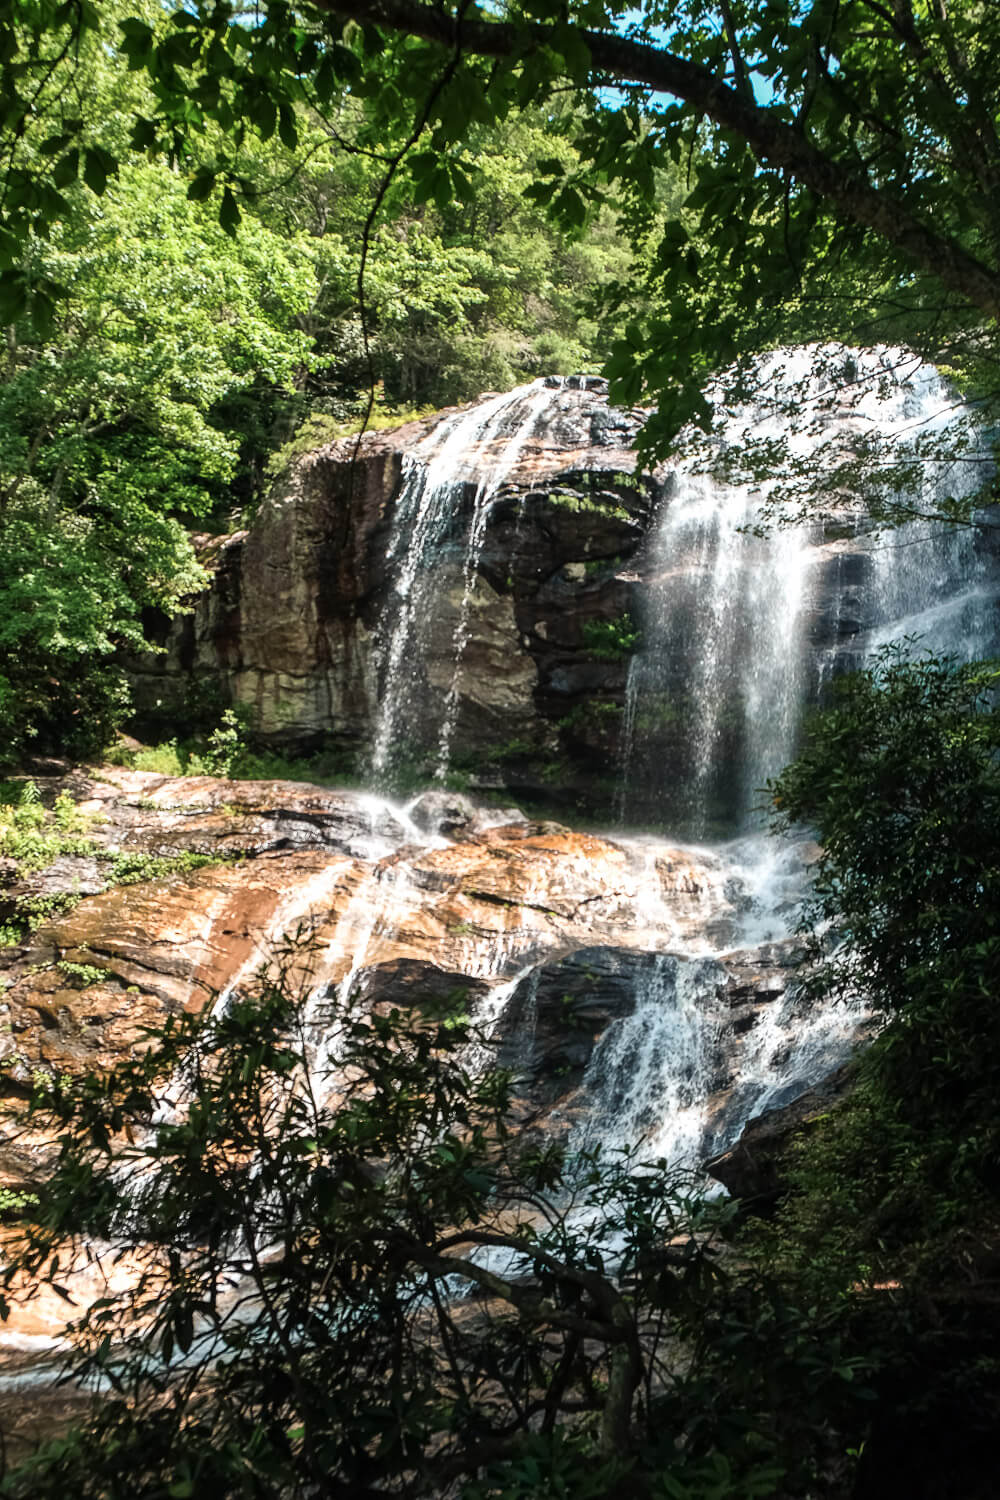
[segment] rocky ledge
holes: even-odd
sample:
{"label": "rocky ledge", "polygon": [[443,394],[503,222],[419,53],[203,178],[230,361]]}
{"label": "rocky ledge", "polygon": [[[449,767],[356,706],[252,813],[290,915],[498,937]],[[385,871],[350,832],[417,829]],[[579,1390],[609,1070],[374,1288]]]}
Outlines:
{"label": "rocky ledge", "polygon": [[[0,1187],[29,1189],[44,1180],[52,1147],[22,1116],[36,1076],[101,1071],[148,1046],[149,1033],[178,1011],[197,1012],[248,978],[291,932],[307,939],[296,968],[304,990],[322,997],[338,987],[372,1008],[410,1007],[459,992],[478,1023],[485,1051],[511,1072],[520,1127],[572,1145],[638,1143],[651,1154],[685,1153],[693,1161],[732,1146],[747,1118],[796,1096],[843,1060],[857,1030],[857,1018],[809,1013],[795,993],[796,949],[779,903],[762,904],[731,851],[686,848],[654,840],[598,837],[435,790],[403,807],[370,795],[297,783],[175,778],[106,767],[36,781],[46,815],[42,836],[71,814],[75,833],[17,870],[8,862],[0,901],[9,943],[0,952],[0,1091],[7,1101],[0,1147]],[[40,1304],[23,1333],[47,1333]],[[787,853],[790,887],[807,850]]]}
{"label": "rocky ledge", "polygon": [[[23,1098],[37,1069],[56,1074],[106,1067],[146,1043],[147,1031],[178,1009],[197,1010],[242,980],[291,932],[309,932],[311,959],[303,982],[316,987],[350,984],[371,1004],[417,1004],[424,997],[462,989],[516,1080],[521,1117],[535,1127],[568,1132],[604,1088],[593,1062],[604,1035],[641,1005],[655,1014],[677,1006],[678,983],[696,982],[689,1023],[699,1035],[698,1079],[710,1143],[730,1138],[749,1110],[741,1053],[769,1027],[770,1068],[777,1078],[802,1024],[790,982],[797,954],[774,914],[772,940],[761,944],[761,915],[722,853],[586,834],[434,791],[403,808],[370,795],[287,782],[239,782],[200,777],[172,778],[111,767],[39,782],[46,804],[68,791],[87,830],[71,849],[28,875],[9,872],[0,900],[17,941],[0,951],[0,1091]],[[23,1144],[7,1153],[3,1181],[31,1175]],[[640,1134],[647,1132],[658,1107],[653,1091],[634,1116]],[[794,1091],[812,1081],[791,1067],[785,1084]],[[674,967],[673,989],[664,985],[664,965]],[[775,1092],[762,1073],[758,1092]]]}

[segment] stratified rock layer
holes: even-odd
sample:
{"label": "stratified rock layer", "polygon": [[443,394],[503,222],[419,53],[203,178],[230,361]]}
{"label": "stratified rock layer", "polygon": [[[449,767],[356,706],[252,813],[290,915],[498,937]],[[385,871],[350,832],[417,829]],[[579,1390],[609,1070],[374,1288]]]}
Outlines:
{"label": "stratified rock layer", "polygon": [[[90,853],[59,861],[60,883],[72,908],[36,925],[19,946],[2,950],[1,1089],[23,1097],[36,1069],[57,1075],[104,1068],[147,1044],[148,1032],[178,1010],[197,1011],[242,982],[293,932],[309,940],[299,964],[304,988],[318,991],[346,983],[369,1004],[415,1005],[459,989],[493,1033],[501,1061],[515,1068],[520,1115],[540,1128],[565,1131],[587,1103],[587,1063],[607,1026],[632,1010],[661,954],[716,965],[705,989],[706,1024],[719,1031],[709,1083],[718,1113],[739,1069],[730,1055],[763,1007],[786,991],[794,950],[786,940],[747,951],[746,898],[720,855],[663,844],[594,837],[434,792],[408,810],[367,795],[287,782],[233,782],[202,777],[174,778],[108,768],[100,775],[42,783],[46,801],[68,787],[93,822]],[[130,856],[129,874],[144,874],[143,857],[169,861],[187,853],[216,860],[197,869],[149,867],[156,877],[115,885],[113,856]],[[6,1154],[7,1180],[31,1174],[23,1140]],[[29,877],[39,889],[51,889],[51,871]],[[74,865],[89,873],[89,887],[75,882]]]}
{"label": "stratified rock layer", "polygon": [[[683,808],[670,803],[671,789],[690,779],[693,735],[689,651],[658,663],[657,691],[629,709],[625,690],[633,651],[641,648],[650,598],[663,596],[664,568],[676,570],[679,595],[696,600],[687,631],[695,644],[714,628],[696,618],[706,560],[699,551],[664,561],[652,539],[653,519],[676,503],[680,473],[638,473],[633,445],[644,414],[610,408],[602,380],[554,380],[515,443],[516,452],[483,512],[482,496],[502,457],[503,441],[488,427],[449,459],[449,487],[431,545],[420,539],[408,478],[451,425],[489,409],[489,400],[388,431],[342,440],[297,460],[277,485],[249,531],[205,544],[213,581],[185,616],[149,624],[164,652],[132,661],[140,730],[214,723],[224,705],[240,705],[255,737],[300,751],[324,746],[369,771],[384,700],[393,690],[389,644],[403,605],[402,574],[421,546],[418,574],[404,588],[424,587],[414,632],[398,654],[411,680],[393,726],[389,768],[433,768],[440,761],[442,722],[449,720],[445,757],[479,788],[494,787],[602,817],[624,804],[635,822],[684,824]],[[856,664],[873,622],[872,554],[848,512],[814,519],[804,607],[802,689],[808,700],[840,666]],[[733,731],[742,711],[719,705],[721,781],[737,780],[742,749]],[[620,783],[630,731],[630,787]]]}
{"label": "stratified rock layer", "polygon": [[[467,537],[483,468],[492,460],[489,442],[466,455],[456,471],[447,536],[429,564],[434,570],[434,618],[423,622],[423,691],[416,694],[406,731],[417,752],[432,745],[449,692],[457,702],[453,759],[503,767],[508,784],[537,783],[544,770],[551,782],[587,783],[613,770],[613,734],[602,720],[598,763],[586,765],[560,742],[560,722],[596,696],[621,708],[628,655],[597,659],[585,641],[587,622],[615,621],[627,614],[637,578],[629,567],[646,533],[657,489],[653,480],[636,474],[632,445],[641,417],[608,408],[603,381],[556,384],[543,424],[523,449],[492,504],[476,567],[477,589],[467,598]],[[251,530],[211,544],[205,555],[214,579],[191,613],[150,628],[166,654],[133,662],[139,722],[148,725],[208,717],[230,702],[246,709],[254,734],[269,742],[302,749],[325,744],[365,760],[381,691],[378,656],[393,609],[391,586],[407,550],[406,519],[398,513],[405,459],[453,414],[447,412],[391,431],[342,440],[297,462],[265,503]],[[465,642],[456,672],[456,638]]]}

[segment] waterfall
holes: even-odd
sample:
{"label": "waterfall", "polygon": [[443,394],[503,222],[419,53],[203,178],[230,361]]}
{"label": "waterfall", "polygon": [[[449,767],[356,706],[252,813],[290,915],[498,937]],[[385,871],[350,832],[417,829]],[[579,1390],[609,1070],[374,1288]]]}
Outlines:
{"label": "waterfall", "polygon": [[471,516],[462,564],[463,587],[457,628],[453,637],[450,683],[440,708],[437,759],[438,778],[446,774],[458,707],[460,669],[469,634],[469,617],[491,506],[534,432],[540,417],[562,387],[561,381],[539,379],[446,418],[404,458],[390,557],[396,569],[391,598],[383,614],[378,670],[381,683],[370,757],[373,778],[380,784],[401,768],[416,738],[413,725],[424,720],[428,710],[425,659],[441,583],[435,568],[456,527],[471,474],[475,474]]}
{"label": "waterfall", "polygon": [[[763,837],[762,788],[794,756],[803,713],[838,672],[857,665],[888,639],[917,634],[932,649],[984,655],[994,644],[995,595],[974,527],[949,526],[941,517],[983,481],[983,458],[974,425],[940,377],[904,350],[821,347],[776,352],[755,362],[749,394],[731,402],[721,381],[709,394],[715,410],[709,432],[661,482],[662,503],[642,563],[641,648],[631,661],[625,689],[617,808],[621,821],[656,806],[660,820],[703,842],[699,858],[719,862],[718,889],[728,891],[736,919],[713,930],[708,915],[698,931],[659,911],[654,850],[634,845],[633,856],[648,869],[633,898],[631,926],[657,934],[655,961],[636,989],[632,1012],[611,1022],[595,1047],[583,1083],[590,1120],[572,1138],[614,1146],[641,1140],[649,1153],[693,1161],[728,1144],[751,1115],[793,1096],[842,1061],[863,1019],[863,1008],[802,1011],[791,988],[740,1041],[736,1076],[720,1085],[720,1038],[727,1026],[723,961],[728,950],[782,941],[792,931],[804,880],[802,853]],[[396,509],[394,594],[382,634],[382,695],[371,758],[377,775],[393,771],[405,760],[407,731],[430,710],[439,778],[447,771],[457,730],[463,665],[492,510],[503,487],[524,482],[517,468],[528,447],[544,443],[568,385],[538,381],[444,419],[407,459]],[[461,563],[446,684],[434,701],[426,664],[435,620],[443,619],[441,563]],[[493,988],[482,1017],[488,1031],[515,992],[524,1028],[537,1009],[538,969],[530,964],[516,978]],[[515,948],[466,960],[469,973],[497,976],[520,957]],[[881,515],[902,502],[915,517],[895,531],[878,525]],[[709,1099],[722,1088],[732,1100],[723,1117],[711,1117]],[[525,1035],[510,1054],[523,1061],[532,1050]]]}
{"label": "waterfall", "polygon": [[517,399],[504,408],[504,414],[512,416],[511,407],[517,412],[516,421],[502,443],[497,454],[479,478],[474,498],[462,572],[463,588],[455,639],[451,681],[445,700],[443,720],[438,742],[437,775],[440,780],[447,774],[452,740],[457,717],[462,659],[468,644],[470,615],[490,512],[494,500],[534,431],[539,418],[551,400],[553,388],[540,380],[522,389]]}
{"label": "waterfall", "polygon": [[[942,379],[902,350],[822,347],[769,354],[753,368],[753,394],[729,402],[721,384],[709,393],[716,412],[708,434],[662,482],[659,512],[640,567],[642,646],[630,664],[625,693],[619,815],[658,804],[661,820],[712,846],[671,850],[668,866],[690,854],[699,876],[679,901],[676,881],[661,882],[662,843],[623,838],[618,942],[652,961],[638,971],[630,1010],[611,1019],[595,1044],[581,1084],[589,1120],[571,1133],[574,1144],[643,1145],[647,1154],[692,1161],[725,1147],[754,1114],[794,1096],[843,1060],[864,1018],[863,1007],[804,1009],[791,984],[734,1037],[725,966],[738,952],[761,955],[790,937],[806,879],[802,847],[767,839],[760,830],[761,789],[794,755],[803,709],[819,699],[831,677],[899,635],[920,635],[934,648],[981,655],[993,647],[995,598],[975,528],[944,524],[941,513],[982,482],[980,440]],[[380,696],[371,741],[371,771],[376,784],[399,774],[413,749],[430,750],[439,780],[446,774],[460,729],[463,679],[491,523],[501,495],[525,497],[550,445],[563,465],[578,461],[580,424],[562,423],[575,402],[595,400],[581,382],[538,380],[445,416],[404,457],[389,546],[390,593],[378,628]],[[359,852],[366,862],[323,955],[316,991],[305,1016],[313,1071],[328,1087],[339,1060],[329,1021],[333,995],[342,1009],[377,993],[377,968],[396,938],[430,841],[402,809],[392,808],[391,835]],[[505,1008],[518,1015],[518,1034],[504,1043],[516,1072],[527,1071],[535,1049],[540,974],[548,958],[531,926],[515,923],[464,943],[460,972],[482,983],[476,1016],[482,1036],[501,1035]],[[564,852],[558,873],[540,865],[518,894],[526,909],[546,910],[583,875]],[[901,497],[915,518],[896,531],[871,527]],[[466,1060],[481,1066],[488,1052],[479,1042]],[[857,501],[857,472],[866,474],[865,507]],[[777,508],[798,524],[770,525]]]}
{"label": "waterfall", "polygon": [[[673,471],[641,480],[660,502],[644,551],[638,547],[646,506],[615,509],[639,416],[610,411],[594,383],[550,377],[444,415],[403,457],[388,546],[388,596],[375,629],[378,703],[373,713],[368,766],[376,788],[397,780],[413,750],[443,778],[471,718],[478,613],[511,538],[523,527],[546,601],[510,638],[513,655],[543,641],[558,670],[539,696],[566,702],[578,690],[555,682],[567,659],[587,667],[581,692],[622,713],[619,821],[649,816],[698,844],[666,843],[653,834],[587,842],[556,825],[527,823],[516,848],[527,869],[504,881],[503,849],[483,834],[512,815],[472,811],[456,842],[478,858],[449,862],[450,838],[379,794],[357,794],[351,824],[304,877],[263,904],[257,943],[241,947],[216,1003],[218,1014],[253,984],[258,965],[288,932],[315,935],[302,1028],[309,1081],[318,1097],[335,1099],[344,1079],[344,1021],[393,995],[392,965],[416,969],[396,991],[403,1006],[430,974],[467,990],[478,1034],[459,1059],[470,1072],[505,1054],[530,1128],[551,1129],[573,1149],[625,1147],[692,1166],[735,1142],[748,1119],[789,1102],[844,1061],[866,1021],[863,1003],[809,1005],[795,987],[793,935],[811,849],[767,839],[760,830],[760,788],[794,755],[804,709],[821,700],[832,679],[897,638],[969,658],[998,650],[995,566],[977,526],[948,524],[948,509],[981,486],[985,462],[974,423],[936,373],[900,350],[852,351],[830,347],[773,353],[755,364],[752,393],[733,404],[717,386],[710,432]],[[561,479],[593,476],[609,504],[592,512],[606,529],[600,549],[578,536],[575,554],[537,541],[554,522]],[[587,662],[573,631],[552,626],[585,593],[589,619],[638,619],[642,642],[624,678],[621,660]],[[149,1131],[177,1119],[191,1098],[191,1072],[180,1066],[164,1086]],[[623,986],[608,990],[583,961],[575,971],[585,995],[565,993],[565,970],[601,948],[614,955]],[[200,951],[224,946],[234,920],[227,892],[208,904]],[[901,499],[914,517],[895,531],[879,521]],[[289,840],[316,851],[305,817]],[[767,527],[775,507],[798,524]],[[502,584],[490,599],[516,616]]]}
{"label": "waterfall", "polygon": [[612,1151],[639,1146],[644,1160],[662,1158],[691,1168],[732,1145],[749,1119],[787,1103],[845,1062],[868,1015],[862,1002],[805,1008],[794,987],[764,1008],[744,1034],[722,1040],[733,1027],[725,994],[726,970],[718,960],[661,955],[638,985],[632,1013],[613,1021],[596,1045],[582,1082],[586,1097],[586,1122],[571,1133],[571,1149]]}
{"label": "waterfall", "polygon": [[574,1144],[580,1150],[594,1144],[611,1151],[643,1143],[645,1156],[695,1161],[705,1134],[706,1101],[711,1087],[711,1028],[703,1001],[714,993],[724,974],[713,960],[682,960],[666,954],[657,959],[647,980],[641,986],[631,1014],[611,1024],[595,1049],[583,1081],[591,1102],[586,1125],[576,1133]]}
{"label": "waterfall", "polygon": [[701,837],[716,824],[746,824],[761,785],[792,756],[802,698],[806,655],[800,620],[811,554],[805,529],[786,529],[764,539],[749,533],[758,516],[758,500],[744,490],[713,485],[705,476],[684,476],[667,504],[654,540],[656,566],[647,597],[643,625],[644,650],[635,657],[627,683],[625,792],[619,803],[627,809],[627,783],[644,740],[655,747],[663,730],[675,726],[683,744],[681,781],[672,811],[687,831]]}
{"label": "waterfall", "polygon": [[[794,755],[803,712],[837,671],[857,666],[885,641],[919,635],[919,647],[974,657],[995,650],[995,598],[974,528],[942,521],[952,501],[961,501],[983,483],[985,456],[974,419],[936,373],[900,349],[853,350],[823,346],[773,354],[757,362],[754,397],[733,408],[717,386],[713,424],[672,475],[649,548],[642,649],[631,662],[627,684],[616,808],[621,821],[658,799],[672,824],[697,837],[724,835],[762,823],[762,788]],[[813,623],[823,610],[844,643],[817,656],[809,644]],[[879,516],[902,503],[915,517],[895,530],[877,529]]]}

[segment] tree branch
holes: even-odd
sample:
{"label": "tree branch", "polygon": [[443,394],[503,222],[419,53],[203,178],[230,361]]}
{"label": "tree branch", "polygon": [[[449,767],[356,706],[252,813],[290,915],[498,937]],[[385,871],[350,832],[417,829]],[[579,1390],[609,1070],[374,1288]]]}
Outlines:
{"label": "tree branch", "polygon": [[[842,218],[871,230],[992,319],[1000,316],[1000,273],[971,255],[956,241],[923,223],[900,199],[875,186],[857,164],[840,162],[811,144],[801,128],[780,118],[777,112],[741,95],[702,65],[655,46],[623,36],[580,28],[577,35],[590,51],[593,74],[623,86],[641,86],[677,97],[721,127],[742,137],[762,165],[791,173],[795,180],[831,204]],[[321,10],[383,26],[454,48],[457,24],[454,12],[425,5],[421,0],[360,0],[347,11],[340,0],[315,0]],[[515,61],[542,46],[560,52],[560,35],[555,28],[465,17],[460,26],[464,52]]]}

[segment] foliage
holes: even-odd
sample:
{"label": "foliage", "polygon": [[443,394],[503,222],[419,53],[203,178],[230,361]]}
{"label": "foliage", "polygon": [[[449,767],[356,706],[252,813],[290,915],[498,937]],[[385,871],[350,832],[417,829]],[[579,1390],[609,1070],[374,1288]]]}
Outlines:
{"label": "foliage", "polygon": [[290,468],[296,460],[345,437],[356,436],[361,430],[374,431],[390,429],[432,415],[432,407],[402,408],[388,406],[372,413],[365,422],[363,416],[337,417],[315,411],[303,421],[289,441],[274,452],[268,460],[268,472],[272,478],[278,478]]}
{"label": "foliage", "polygon": [[817,965],[809,984],[826,995],[851,996],[860,991],[891,1020],[877,1045],[880,1075],[908,1117],[964,1128],[960,1157],[975,1171],[994,1173],[1000,1153],[1000,1119],[997,1115],[996,985],[1000,974],[1000,852],[996,842],[1000,823],[1000,717],[992,710],[1000,668],[926,656],[911,660],[899,645],[884,649],[871,668],[840,680],[834,709],[818,720],[799,759],[773,784],[773,797],[782,822],[813,826],[822,848],[813,872],[812,899],[804,920],[812,932],[836,931],[839,944],[826,954],[822,937],[812,939]]}
{"label": "foliage", "polygon": [[616,661],[628,656],[641,647],[641,631],[627,612],[617,618],[610,620],[595,619],[583,621],[582,635],[584,645],[594,659],[606,661]]}
{"label": "foliage", "polygon": [[[341,786],[354,784],[358,778],[354,756],[332,747],[302,756],[291,756],[275,750],[257,748],[244,742],[241,728],[239,753],[232,760],[227,776],[234,780],[289,780]],[[152,745],[138,745],[134,742],[119,742],[106,753],[108,763],[167,776],[210,774],[206,757],[208,750],[205,735],[182,740],[175,738]]]}
{"label": "foliage", "polygon": [[945,1481],[922,1436],[948,1427],[963,1452],[959,1491],[983,1494],[983,1450],[991,1443],[996,1401],[995,1325],[987,1309],[1000,1229],[1000,1127],[996,995],[1000,952],[995,919],[1000,791],[995,665],[915,657],[888,647],[870,668],[838,682],[833,706],[813,723],[800,758],[771,786],[781,825],[809,825],[821,843],[804,923],[814,961],[806,989],[825,998],[863,994],[883,1019],[883,1029],[855,1065],[854,1084],[841,1106],[816,1120],[787,1147],[782,1173],[786,1193],[773,1224],[754,1228],[745,1249],[773,1264],[800,1296],[852,1300],[850,1343],[878,1360],[883,1391],[891,1396],[896,1437],[874,1429],[867,1493],[878,1493],[894,1460],[906,1492],[937,1493]]}
{"label": "foliage", "polygon": [[[497,13],[410,3],[355,5],[349,17],[324,1],[297,7],[268,5],[254,15],[209,4],[131,15],[100,38],[153,83],[152,95],[124,105],[133,147],[198,163],[190,191],[215,203],[222,225],[232,231],[259,191],[260,140],[296,150],[311,110],[336,137],[374,188],[361,227],[370,231],[397,178],[406,176],[414,200],[446,216],[473,202],[487,168],[476,143],[528,104],[559,120],[558,103],[568,91],[579,103],[573,155],[566,156],[557,128],[526,192],[573,234],[581,231],[610,195],[633,240],[649,257],[652,295],[637,306],[624,283],[615,294],[632,315],[610,365],[621,399],[658,398],[649,440],[660,443],[705,407],[703,388],[710,372],[821,320],[824,334],[899,326],[936,353],[961,346],[971,367],[995,367],[995,344],[979,332],[1000,310],[995,207],[998,174],[996,57],[1000,16],[977,0],[918,6],[865,0],[803,6],[784,0],[764,8],[745,0],[625,7],[535,0]],[[19,257],[31,232],[43,238],[62,217],[78,177],[100,194],[128,150],[107,131],[81,130],[59,81],[70,60],[92,51],[105,22],[97,8],[31,7],[11,1],[3,116],[11,142],[5,178],[7,307],[52,303],[52,276],[34,277]],[[684,200],[665,220],[659,213],[662,179],[691,161],[696,165]],[[31,116],[44,116],[47,140],[24,139]],[[467,316],[477,304],[460,292],[451,307]],[[418,253],[434,261],[434,238],[418,236]],[[425,311],[418,285],[417,328]]]}
{"label": "foliage", "polygon": [[95,965],[78,963],[66,960],[60,960],[57,966],[61,974],[80,988],[84,989],[104,981],[107,977],[107,971]]}
{"label": "foliage", "polygon": [[[194,78],[184,57],[196,31],[179,13],[144,1],[64,8],[9,2],[5,27],[0,313],[7,324],[5,369],[0,387],[0,541],[6,564],[0,588],[0,760],[15,765],[33,750],[85,757],[98,753],[127,715],[128,692],[118,653],[144,647],[143,617],[150,608],[175,613],[204,579],[188,534],[192,525],[225,530],[259,502],[270,477],[303,448],[367,424],[376,426],[550,369],[594,368],[621,321],[597,308],[599,294],[625,273],[630,257],[611,208],[595,213],[587,228],[557,226],[527,193],[545,159],[578,167],[569,110],[523,111],[503,120],[475,120],[463,145],[463,199],[427,190],[427,164],[416,155],[382,192],[386,158],[407,136],[406,122],[371,117],[365,91],[323,98],[304,82],[278,100],[290,77],[264,60],[289,16],[245,33],[270,80],[236,87],[255,127],[248,130],[212,87],[180,105],[165,136],[156,122],[173,89]],[[358,274],[369,208],[378,195],[382,212],[366,271],[362,327]],[[145,66],[162,41],[164,67]]]}
{"label": "foliage", "polygon": [[28,322],[11,326],[5,379],[0,386],[0,540],[7,564],[0,590],[0,637],[6,662],[0,677],[0,720],[12,761],[29,748],[64,748],[77,755],[92,753],[106,743],[126,706],[124,678],[109,658],[122,643],[142,646],[141,610],[152,605],[169,611],[204,580],[185,526],[216,508],[238,466],[239,437],[221,430],[214,413],[222,401],[256,384],[291,386],[308,348],[293,319],[307,306],[312,282],[308,259],[294,246],[265,231],[235,243],[186,195],[184,180],[162,166],[124,168],[96,214],[72,213],[40,254],[70,289],[44,338]]}
{"label": "foliage", "polygon": [[[101,1376],[112,1387],[87,1424],[8,1476],[4,1494],[112,1496],[375,1494],[431,1495],[448,1483],[469,1497],[560,1495],[762,1496],[808,1484],[828,1459],[820,1416],[856,1428],[859,1363],[844,1347],[836,1317],[797,1310],[773,1286],[725,1268],[718,1252],[731,1210],[699,1199],[667,1164],[591,1156],[571,1165],[557,1148],[514,1141],[507,1129],[508,1082],[502,1074],[469,1072],[471,1032],[460,1007],[364,1016],[340,997],[295,999],[309,984],[308,954],[296,945],[274,959],[255,987],[201,1018],[173,1017],[148,1053],[108,1077],[66,1081],[36,1094],[27,1128],[49,1121],[61,1143],[60,1162],[4,1273],[8,1298],[26,1294],[39,1276],[71,1295],[77,1242],[112,1239],[136,1270],[132,1289],[100,1298],[78,1322],[71,1363],[78,1377]],[[317,1024],[333,1079],[309,1066]]]}
{"label": "foliage", "polygon": [[223,862],[219,856],[207,855],[183,850],[169,855],[155,855],[142,851],[121,852],[111,856],[107,871],[107,877],[109,885],[130,885],[163,878],[170,875],[187,873]]}
{"label": "foliage", "polygon": [[[784,1195],[772,1223],[754,1223],[742,1234],[742,1253],[773,1267],[792,1296],[845,1307],[847,1347],[877,1364],[880,1402],[861,1456],[858,1493],[990,1496],[1000,1371],[996,1359],[995,1273],[1000,1229],[1000,1126],[996,996],[999,949],[995,929],[999,789],[997,666],[906,654],[888,647],[869,669],[837,682],[833,706],[811,724],[801,756],[771,787],[781,826],[807,825],[821,842],[803,927],[814,964],[805,986],[817,999],[864,994],[882,1020],[882,1031],[856,1061],[842,1101],[790,1138],[780,1167]],[[938,1457],[944,1431],[952,1438],[945,1462]]]}
{"label": "foliage", "polygon": [[245,754],[244,725],[235,709],[225,709],[218,725],[209,735],[203,759],[206,770],[212,776],[227,777],[232,775],[234,769]]}
{"label": "foliage", "polygon": [[13,946],[21,941],[26,931],[35,931],[56,917],[72,911],[82,898],[82,893],[75,889],[65,891],[51,892],[18,896],[14,902],[11,919],[5,922],[0,929],[0,946]]}
{"label": "foliage", "polygon": [[34,1209],[39,1201],[36,1194],[7,1187],[0,1187],[0,1223],[19,1219]]}
{"label": "foliage", "polygon": [[86,835],[93,822],[92,816],[80,812],[69,793],[60,793],[50,814],[44,807],[36,784],[30,780],[19,784],[7,783],[0,791],[0,855],[15,861],[21,874],[25,874],[45,868],[61,855],[85,855],[95,852],[95,846]]}

